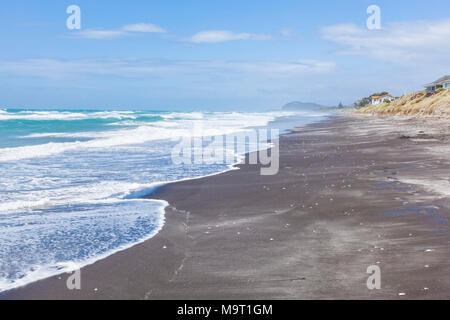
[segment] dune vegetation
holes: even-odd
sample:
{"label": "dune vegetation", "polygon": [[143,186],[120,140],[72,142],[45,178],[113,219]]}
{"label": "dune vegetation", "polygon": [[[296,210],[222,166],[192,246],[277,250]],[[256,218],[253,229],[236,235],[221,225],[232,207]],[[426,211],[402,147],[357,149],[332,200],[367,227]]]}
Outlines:
{"label": "dune vegetation", "polygon": [[364,107],[356,109],[358,113],[374,114],[381,115],[394,115],[417,116],[449,117],[450,117],[450,90],[440,89],[439,90],[430,92],[416,92],[405,95],[391,102],[387,101],[381,103],[377,105],[368,105]]}

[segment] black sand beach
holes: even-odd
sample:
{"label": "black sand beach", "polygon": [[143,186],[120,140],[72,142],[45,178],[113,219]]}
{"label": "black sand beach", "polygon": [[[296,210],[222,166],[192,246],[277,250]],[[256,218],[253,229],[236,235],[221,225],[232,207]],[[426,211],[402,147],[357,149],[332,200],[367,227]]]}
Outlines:
{"label": "black sand beach", "polygon": [[[447,274],[450,269],[449,197],[450,187],[448,176],[450,165],[447,143],[450,139],[449,122],[440,120],[385,119],[341,114],[322,122],[301,127],[280,138],[280,173],[274,176],[261,176],[258,165],[239,165],[240,169],[215,176],[173,184],[160,189],[152,198],[167,200],[171,206],[167,209],[165,226],[159,234],[150,240],[82,269],[82,290],[69,291],[66,287],[67,274],[47,279],[0,295],[1,299],[385,299],[427,299],[450,298],[450,280]],[[372,264],[381,267],[382,285],[381,290],[367,290],[367,270]]]}

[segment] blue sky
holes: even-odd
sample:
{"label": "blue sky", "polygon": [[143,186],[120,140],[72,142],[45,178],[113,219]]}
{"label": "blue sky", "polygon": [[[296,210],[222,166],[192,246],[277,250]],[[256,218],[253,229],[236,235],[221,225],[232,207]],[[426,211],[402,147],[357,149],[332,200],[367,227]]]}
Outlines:
{"label": "blue sky", "polygon": [[[204,0],[182,1],[125,1],[59,0],[25,1],[2,1],[0,13],[0,107],[79,108],[116,108],[182,110],[261,110],[272,109],[294,100],[332,105],[342,102],[349,104],[376,91],[388,90],[395,95],[421,89],[421,85],[450,72],[450,3],[446,1],[389,1],[264,1],[210,1]],[[381,30],[367,30],[367,7],[373,3],[381,8]],[[81,30],[68,30],[66,8],[73,3],[81,8]]]}

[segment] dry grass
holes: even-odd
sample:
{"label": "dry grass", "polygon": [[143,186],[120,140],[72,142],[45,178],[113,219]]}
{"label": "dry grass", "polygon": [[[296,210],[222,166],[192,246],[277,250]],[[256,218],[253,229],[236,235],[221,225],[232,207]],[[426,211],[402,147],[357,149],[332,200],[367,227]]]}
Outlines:
{"label": "dry grass", "polygon": [[450,90],[442,90],[444,91],[428,93],[422,92],[417,92],[405,95],[390,103],[381,103],[377,105],[371,105],[357,110],[358,113],[365,113],[381,115],[394,115],[417,116],[448,117],[450,117]]}

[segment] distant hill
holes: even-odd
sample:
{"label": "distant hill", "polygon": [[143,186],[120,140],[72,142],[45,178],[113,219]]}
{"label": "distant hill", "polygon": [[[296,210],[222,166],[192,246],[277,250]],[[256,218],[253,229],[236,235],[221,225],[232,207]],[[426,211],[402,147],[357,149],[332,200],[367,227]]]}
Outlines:
{"label": "distant hill", "polygon": [[282,107],[282,110],[292,111],[293,110],[303,110],[320,109],[329,108],[329,107],[321,105],[314,103],[306,103],[295,101],[297,102],[291,102],[287,104]]}

